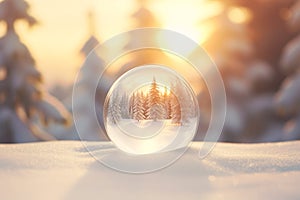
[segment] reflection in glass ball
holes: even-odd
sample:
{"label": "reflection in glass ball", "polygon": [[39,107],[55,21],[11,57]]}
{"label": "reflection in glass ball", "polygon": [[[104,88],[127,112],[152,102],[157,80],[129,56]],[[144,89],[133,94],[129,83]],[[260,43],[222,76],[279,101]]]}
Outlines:
{"label": "reflection in glass ball", "polygon": [[104,109],[104,122],[108,136],[117,147],[125,152],[132,154],[150,154],[168,151],[186,147],[193,138],[198,128],[199,114],[198,103],[192,90],[186,81],[176,72],[166,67],[157,65],[145,65],[133,69],[127,72],[116,81],[111,88],[106,98]]}

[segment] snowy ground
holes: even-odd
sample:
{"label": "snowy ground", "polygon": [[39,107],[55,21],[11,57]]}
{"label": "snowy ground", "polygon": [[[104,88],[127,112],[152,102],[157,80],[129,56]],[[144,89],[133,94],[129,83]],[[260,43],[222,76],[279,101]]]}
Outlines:
{"label": "snowy ground", "polygon": [[[200,143],[194,143],[187,153],[171,167],[152,174],[134,175],[119,173],[103,166],[92,158],[80,142],[51,142],[45,143],[10,145],[0,145],[0,177],[1,199],[5,200],[44,199],[54,200],[63,199],[69,200],[84,199],[152,199],[255,199],[300,199],[300,142],[265,144],[229,144],[219,143],[210,155],[205,160],[199,160],[197,156]],[[90,148],[100,153],[111,149],[111,143],[89,143]]]}
{"label": "snowy ground", "polygon": [[191,118],[188,124],[183,125],[179,125],[173,124],[171,120],[161,120],[157,121],[149,120],[143,120],[139,121],[133,120],[122,120],[115,124],[107,124],[107,130],[109,138],[121,149],[126,152],[134,154],[147,154],[155,152],[162,152],[180,148],[187,146],[193,138],[197,128],[197,119],[193,119]]}

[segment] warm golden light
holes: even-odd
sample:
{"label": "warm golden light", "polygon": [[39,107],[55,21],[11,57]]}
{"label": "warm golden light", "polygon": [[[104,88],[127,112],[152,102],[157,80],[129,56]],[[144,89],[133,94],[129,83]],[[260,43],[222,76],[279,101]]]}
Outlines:
{"label": "warm golden light", "polygon": [[[158,84],[157,87],[158,90],[161,96],[166,95],[164,94],[169,95],[171,92],[170,86],[162,85]],[[147,85],[143,87],[138,90],[137,92],[142,92],[144,94],[150,93],[149,92],[151,86],[149,85]]]}
{"label": "warm golden light", "polygon": [[246,22],[250,20],[251,19],[251,15],[249,11],[245,8],[237,7],[230,9],[228,15],[229,18],[232,22],[241,24]]}
{"label": "warm golden light", "polygon": [[[183,34],[188,37],[192,39],[198,43],[203,44],[207,39],[211,33],[214,28],[215,24],[206,21],[206,19],[217,14],[223,10],[223,5],[217,2],[193,1],[189,3],[185,1],[180,2],[176,1],[165,0],[153,7],[162,23],[163,28],[173,30]],[[188,55],[194,51],[195,46],[186,47],[185,45],[184,54]],[[162,42],[166,43],[169,46],[175,45],[172,38],[163,38]]]}
{"label": "warm golden light", "polygon": [[[83,62],[84,57],[79,55],[79,51],[86,40],[90,37],[88,18],[88,13],[92,7],[95,12],[95,36],[101,41],[108,39],[115,35],[135,28],[131,16],[137,9],[137,0],[128,0],[120,6],[121,1],[112,1],[102,0],[104,1],[91,0],[87,1],[75,0],[51,1],[47,0],[27,0],[31,7],[30,13],[38,19],[39,25],[30,29],[24,23],[18,23],[17,30],[22,40],[29,48],[37,62],[37,66],[44,76],[46,85],[50,86],[56,83],[67,85],[72,84],[75,78],[77,71]],[[198,42],[203,42],[209,34],[208,27],[199,25],[199,20],[213,11],[218,10],[216,6],[205,6],[204,1],[194,0],[182,1],[164,0],[162,1],[149,1],[147,4],[148,9],[156,16],[163,28],[171,29],[182,33]],[[186,49],[187,54],[193,51],[194,47]],[[0,34],[3,33],[4,27],[0,25]],[[164,41],[172,45],[170,41],[166,40]],[[203,11],[204,4],[206,9]]]}

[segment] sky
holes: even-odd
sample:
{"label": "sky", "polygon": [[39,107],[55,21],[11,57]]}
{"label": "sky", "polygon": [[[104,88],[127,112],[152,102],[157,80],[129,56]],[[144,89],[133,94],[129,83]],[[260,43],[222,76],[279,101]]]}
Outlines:
{"label": "sky", "polygon": [[[30,13],[37,18],[40,24],[32,28],[28,28],[25,24],[21,23],[17,24],[17,30],[20,35],[22,40],[29,48],[37,62],[37,66],[44,76],[46,86],[50,87],[55,84],[62,84],[67,85],[72,84],[76,76],[78,70],[84,61],[84,57],[80,55],[79,51],[84,43],[90,37],[90,31],[88,17],[88,13],[93,9],[95,17],[95,35],[101,41],[106,40],[117,34],[133,29],[133,22],[130,16],[134,13],[137,8],[137,0],[30,0],[26,0],[31,6]],[[153,0],[148,2],[149,7],[151,10],[160,21],[163,27],[183,33],[196,41],[202,42],[205,38],[208,32],[199,28],[199,20],[218,9],[217,4],[206,5],[200,0]]]}

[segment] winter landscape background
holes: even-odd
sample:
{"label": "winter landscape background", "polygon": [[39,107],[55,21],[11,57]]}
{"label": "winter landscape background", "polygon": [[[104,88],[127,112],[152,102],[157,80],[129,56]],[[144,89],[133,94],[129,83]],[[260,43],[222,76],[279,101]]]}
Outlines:
{"label": "winter landscape background", "polygon": [[[299,199],[300,167],[300,124],[300,0],[125,0],[51,0],[0,0],[0,177],[1,199],[15,200],[34,199],[206,199]],[[141,137],[139,129],[151,126],[166,129],[160,140],[152,142],[149,149],[135,149],[133,143],[126,142],[125,150],[152,154],[153,146],[160,150],[162,144],[167,147],[162,156],[150,154],[138,168],[156,163],[165,163],[164,158],[179,158],[172,145],[177,148],[190,144],[186,152],[171,165],[153,173],[134,175],[116,171],[99,162],[98,158],[114,162],[126,169],[135,164],[130,162],[138,157],[129,154],[124,158],[120,152],[105,133],[99,134],[99,127],[91,118],[86,98],[89,94],[89,88],[96,84],[95,108],[100,127],[105,128],[105,102],[107,94],[117,78],[133,68],[150,63],[158,63],[171,67],[188,81],[199,102],[200,122],[194,141],[190,145],[191,135],[196,126],[195,110],[190,110],[188,117],[183,117],[182,111],[189,108],[191,103],[176,86],[165,89],[155,86],[155,77],[151,74],[150,87],[115,99],[129,101],[128,107],[108,106],[113,115],[107,117],[111,124],[109,132],[119,137],[116,122],[135,137]],[[162,51],[149,49],[124,55],[114,62],[98,82],[97,78],[104,64],[98,52],[90,53],[98,44],[118,33],[132,29],[145,27],[160,27],[180,32],[200,43],[209,54],[218,67],[224,81],[227,97],[227,114],[221,138],[212,151],[204,158],[199,158],[199,152],[205,144],[214,144],[202,142],[209,123],[211,108],[210,94],[203,80],[187,69],[189,64],[176,56]],[[76,74],[83,65],[78,81],[79,98],[73,103],[79,114],[80,126],[75,127],[72,117],[72,89]],[[119,43],[113,48],[100,52],[107,55],[116,49],[123,49],[140,44],[141,38],[133,34],[127,40]],[[154,35],[146,34],[142,37],[149,42],[162,42],[172,46],[173,41],[168,38],[157,40]],[[194,55],[194,48],[183,48],[185,55]],[[174,132],[178,133],[170,147],[167,143]],[[177,107],[181,97],[186,104],[181,108]],[[170,88],[180,96],[175,101]],[[142,133],[151,136],[152,130],[148,129]],[[210,70],[208,63],[201,63],[205,69]]]}
{"label": "winter landscape background", "polygon": [[[247,3],[238,0],[222,1],[215,0],[182,2],[178,1],[128,1],[128,5],[120,8],[121,2],[89,1],[83,3],[76,1],[53,2],[29,1],[29,4],[21,0],[7,0],[1,2],[0,18],[2,22],[0,86],[1,95],[0,134],[1,142],[20,142],[79,139],[71,118],[71,97],[73,80],[81,64],[92,49],[100,42],[119,32],[132,28],[153,27],[169,28],[184,34],[202,44],[219,68],[225,84],[227,95],[227,117],[220,141],[233,142],[267,142],[296,140],[300,138],[299,108],[299,80],[298,76],[299,56],[299,3],[295,0],[277,0],[273,2],[257,0]],[[99,83],[96,99],[96,107],[100,124],[102,119],[104,101],[110,87],[116,78],[132,68],[147,63],[154,63],[159,60],[165,64],[177,64],[178,71],[184,73],[185,64],[161,52],[144,51],[122,57],[115,65],[112,71],[107,71]],[[82,118],[86,125],[79,128],[87,131],[87,140],[108,140],[105,135],[97,136],[97,128],[89,122],[89,116],[85,115],[84,92],[97,76],[96,66],[101,65],[101,59],[92,54],[89,59],[88,68],[84,69],[81,77],[82,97]],[[196,140],[202,140],[210,118],[210,101],[208,92],[204,83],[200,81],[193,81],[193,77],[188,77],[198,98],[202,117]],[[131,36],[121,49],[140,41],[135,36]],[[30,27],[38,23],[31,31],[24,22],[28,23]],[[67,124],[67,127],[59,125],[50,121]],[[145,35],[149,40],[153,40],[153,36]],[[164,12],[164,8],[169,8],[169,13]],[[193,49],[185,50],[192,53]],[[202,7],[207,8],[204,13]]]}

